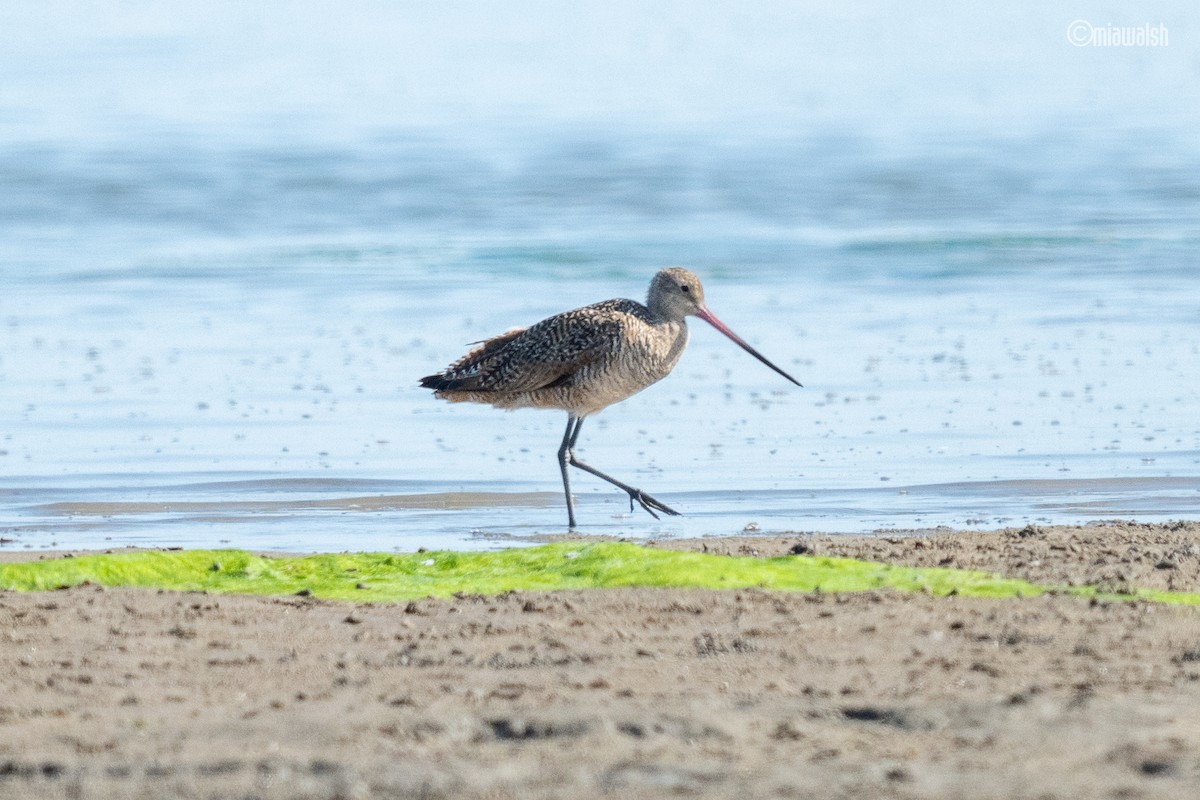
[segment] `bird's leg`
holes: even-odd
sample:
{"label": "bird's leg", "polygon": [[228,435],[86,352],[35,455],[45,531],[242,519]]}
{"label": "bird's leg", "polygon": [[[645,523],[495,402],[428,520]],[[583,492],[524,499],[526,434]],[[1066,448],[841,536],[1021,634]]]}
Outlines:
{"label": "bird's leg", "polygon": [[[633,510],[635,501],[655,519],[659,518],[655,511],[659,511],[676,517],[681,514],[639,489],[630,486],[580,461],[574,454],[574,447],[578,438],[583,419],[579,418],[574,423],[574,430],[571,429],[571,423],[568,424],[568,436],[564,437],[563,448],[558,452],[564,477],[564,484],[568,483],[566,465],[570,464],[606,481],[629,494],[631,513]],[[574,528],[573,515],[568,498],[569,517],[572,521],[570,526]]]}
{"label": "bird's leg", "polygon": [[576,523],[571,492],[568,465],[571,454],[571,448],[578,435],[578,429],[582,422],[582,418],[577,418],[569,416],[568,421],[562,442],[557,454],[562,476],[569,521],[569,530],[575,530]]}

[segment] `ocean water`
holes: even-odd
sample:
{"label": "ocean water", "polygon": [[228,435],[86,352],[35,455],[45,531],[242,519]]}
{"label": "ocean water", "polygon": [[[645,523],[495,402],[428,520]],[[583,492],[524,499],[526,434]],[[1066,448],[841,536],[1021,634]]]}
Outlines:
{"label": "ocean water", "polygon": [[[659,266],[683,264],[702,276],[711,309],[805,386],[796,389],[697,320],[685,358],[666,380],[586,422],[580,457],[685,512],[657,522],[600,480],[573,478],[582,533],[653,537],[783,531],[855,532],[952,526],[981,528],[1115,518],[1162,520],[1200,516],[1200,136],[1180,91],[1142,85],[1180,59],[1190,11],[1164,6],[1180,45],[1157,61],[1145,53],[1083,53],[1122,104],[1048,113],[1050,89],[1016,98],[1044,76],[1081,55],[1061,40],[1004,80],[983,61],[966,73],[895,49],[838,60],[846,113],[787,69],[782,78],[756,61],[713,79],[720,89],[753,84],[757,93],[689,115],[709,95],[672,72],[630,90],[568,70],[528,98],[529,60],[504,60],[501,43],[520,40],[535,65],[567,62],[551,23],[494,18],[482,50],[466,59],[490,79],[465,89],[439,53],[391,57],[375,26],[339,17],[333,49],[315,63],[306,54],[328,7],[300,2],[304,14],[261,41],[259,12],[217,4],[211,14],[167,20],[148,6],[53,27],[32,12],[9,12],[23,42],[0,57],[12,77],[0,107],[0,548],[232,546],[295,551],[500,546],[566,530],[556,454],[566,415],[439,402],[416,384],[484,337],[607,297],[641,297]],[[393,88],[354,69],[375,58],[428,67],[404,84],[409,117],[383,102]],[[411,44],[444,22],[460,44],[476,29],[457,5],[402,28]],[[922,86],[881,109],[870,58]],[[668,42],[620,61],[623,69],[695,66]],[[761,58],[798,69],[817,62],[779,40]],[[716,18],[678,29],[735,53]],[[827,31],[848,25],[882,36],[886,20],[819,18]],[[593,115],[569,87],[586,85],[612,113]],[[586,35],[579,52],[608,52],[603,27]],[[979,85],[1003,97],[977,109]],[[773,19],[746,22],[762,39]],[[984,55],[1009,51],[988,39]]]}

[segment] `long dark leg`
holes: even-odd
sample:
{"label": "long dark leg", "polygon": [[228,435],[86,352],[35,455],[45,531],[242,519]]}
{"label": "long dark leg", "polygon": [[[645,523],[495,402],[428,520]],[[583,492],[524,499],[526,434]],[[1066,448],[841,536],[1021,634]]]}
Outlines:
{"label": "long dark leg", "polygon": [[630,496],[630,509],[633,511],[635,501],[657,520],[656,510],[674,516],[681,514],[639,489],[630,486],[605,474],[581,461],[574,455],[574,447],[578,439],[583,418],[569,420],[566,434],[559,452],[559,459],[568,496],[568,510],[571,529],[575,527],[574,517],[567,475],[567,465],[575,466],[625,491]]}
{"label": "long dark leg", "polygon": [[583,419],[569,416],[562,443],[558,452],[558,459],[560,467],[568,512],[569,529],[576,529],[576,522],[571,492],[568,465],[571,458],[571,450],[578,435],[578,431]]}

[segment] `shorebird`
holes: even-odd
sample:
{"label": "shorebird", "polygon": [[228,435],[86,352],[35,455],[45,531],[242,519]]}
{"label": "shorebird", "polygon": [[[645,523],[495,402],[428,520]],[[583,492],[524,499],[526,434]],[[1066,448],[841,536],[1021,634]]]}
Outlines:
{"label": "shorebird", "polygon": [[526,328],[517,328],[487,340],[439,373],[421,378],[420,386],[434,390],[436,397],[453,402],[480,402],[504,409],[529,408],[552,408],[566,411],[569,417],[558,455],[570,530],[577,528],[568,469],[571,465],[606,481],[629,494],[631,512],[635,502],[657,520],[656,511],[675,516],[679,513],[653,497],[580,461],[574,453],[583,420],[609,406],[625,399],[666,377],[679,360],[689,337],[685,317],[698,316],[794,385],[802,385],[730,330],[705,305],[703,288],[698,278],[688,270],[675,267],[660,270],[651,281],[646,305],[627,299],[612,299],[555,315]]}

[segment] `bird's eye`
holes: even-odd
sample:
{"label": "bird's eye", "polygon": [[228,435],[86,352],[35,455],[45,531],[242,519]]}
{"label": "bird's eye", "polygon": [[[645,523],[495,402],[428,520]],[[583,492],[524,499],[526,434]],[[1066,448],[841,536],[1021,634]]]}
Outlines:
{"label": "bird's eye", "polygon": [[680,289],[685,293],[690,293],[691,289],[690,285],[686,284],[681,284]]}

